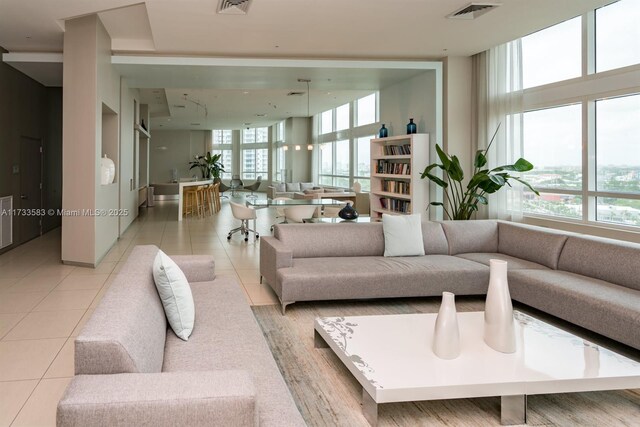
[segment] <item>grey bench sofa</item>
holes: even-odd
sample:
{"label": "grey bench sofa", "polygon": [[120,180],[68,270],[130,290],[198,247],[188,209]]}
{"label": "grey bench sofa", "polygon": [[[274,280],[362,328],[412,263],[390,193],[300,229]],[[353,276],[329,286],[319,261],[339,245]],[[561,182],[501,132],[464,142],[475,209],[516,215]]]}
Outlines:
{"label": "grey bench sofa", "polygon": [[261,242],[260,274],[273,289],[281,301],[283,314],[287,305],[297,301],[438,296],[445,290],[461,295],[486,295],[489,277],[489,259],[496,258],[508,261],[508,277],[512,299],[640,350],[640,245],[494,220],[473,221],[422,222],[422,234],[426,256],[384,258],[384,237],[381,223],[337,224],[282,224],[275,227],[273,237],[263,237]]}
{"label": "grey bench sofa", "polygon": [[234,277],[215,277],[213,257],[208,256],[172,256],[189,280],[196,308],[195,328],[188,342],[180,340],[167,325],[164,311],[153,281],[152,265],[159,248],[154,246],[138,246],[132,252],[128,260],[75,341],[75,376],[58,404],[57,426],[137,426],[142,425],[165,426],[187,425],[192,426],[301,426],[305,425],[241,290]]}

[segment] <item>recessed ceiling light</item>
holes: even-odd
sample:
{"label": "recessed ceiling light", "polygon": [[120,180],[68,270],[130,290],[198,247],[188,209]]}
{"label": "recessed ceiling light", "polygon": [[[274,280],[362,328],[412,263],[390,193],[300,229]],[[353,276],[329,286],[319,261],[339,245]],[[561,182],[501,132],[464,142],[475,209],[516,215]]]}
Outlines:
{"label": "recessed ceiling light", "polygon": [[259,113],[254,115],[257,117],[264,117],[268,114],[264,113]]}
{"label": "recessed ceiling light", "polygon": [[192,126],[199,126],[202,124],[198,123],[191,123]]}
{"label": "recessed ceiling light", "polygon": [[331,95],[331,92],[327,92],[327,95]]}
{"label": "recessed ceiling light", "polygon": [[243,91],[243,95],[244,93],[245,95],[250,93],[247,91]]}
{"label": "recessed ceiling light", "polygon": [[171,121],[171,118],[168,118],[167,121]]}
{"label": "recessed ceiling light", "polygon": [[26,36],[26,39],[30,39],[33,37],[30,36]]}
{"label": "recessed ceiling light", "polygon": [[275,45],[275,48],[279,48],[280,46],[279,45]]}

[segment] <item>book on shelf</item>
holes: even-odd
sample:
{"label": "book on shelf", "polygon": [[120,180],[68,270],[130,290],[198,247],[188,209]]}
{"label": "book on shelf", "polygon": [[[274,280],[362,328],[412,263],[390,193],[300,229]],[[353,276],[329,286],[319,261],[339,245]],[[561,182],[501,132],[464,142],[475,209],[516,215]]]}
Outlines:
{"label": "book on shelf", "polygon": [[409,195],[410,193],[410,182],[406,181],[384,180],[382,182],[382,191],[388,192]]}
{"label": "book on shelf", "polygon": [[386,155],[410,155],[411,153],[411,144],[405,144],[401,145],[387,145],[383,147],[383,154]]}
{"label": "book on shelf", "polygon": [[384,197],[380,197],[380,203],[382,208],[390,211],[402,213],[411,213],[411,202],[406,200],[401,200],[392,198]]}
{"label": "book on shelf", "polygon": [[377,162],[376,173],[385,174],[406,175],[410,175],[411,171],[410,168],[410,164],[405,162],[395,162],[384,160],[378,160]]}

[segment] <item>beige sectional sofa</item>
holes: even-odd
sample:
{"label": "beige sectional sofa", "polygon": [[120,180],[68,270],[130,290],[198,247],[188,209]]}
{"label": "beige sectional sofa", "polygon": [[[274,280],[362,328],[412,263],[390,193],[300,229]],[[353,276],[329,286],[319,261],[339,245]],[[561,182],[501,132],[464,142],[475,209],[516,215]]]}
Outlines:
{"label": "beige sectional sofa", "polygon": [[275,226],[274,237],[263,237],[261,241],[260,273],[281,300],[283,312],[288,304],[299,301],[366,298],[437,296],[446,290],[461,295],[481,295],[486,293],[489,276],[489,260],[493,258],[509,261],[508,279],[513,299],[640,350],[640,245],[500,221],[476,221],[423,222],[422,234],[426,256],[384,258],[384,237],[381,223],[335,224],[284,224]]}
{"label": "beige sectional sofa", "polygon": [[301,426],[305,425],[241,290],[234,278],[215,276],[213,259],[208,256],[172,256],[189,280],[196,308],[195,329],[187,342],[180,340],[167,325],[164,310],[153,281],[152,265],[158,250],[156,246],[138,246],[134,250],[92,316],[75,341],[75,376],[58,405],[57,426],[131,426],[138,425],[169,426],[183,425],[194,426],[228,425],[239,426]]}

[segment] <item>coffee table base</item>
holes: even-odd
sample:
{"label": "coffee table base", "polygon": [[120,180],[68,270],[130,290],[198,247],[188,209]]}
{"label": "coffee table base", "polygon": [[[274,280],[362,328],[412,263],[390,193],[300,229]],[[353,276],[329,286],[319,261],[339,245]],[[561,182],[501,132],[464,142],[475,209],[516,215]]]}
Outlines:
{"label": "coffee table base", "polygon": [[[527,408],[526,404],[527,400],[527,395],[515,395],[511,396],[501,396],[501,425],[515,425],[526,424],[526,416]],[[376,427],[378,423],[378,405],[364,388],[362,390],[362,409],[364,417],[372,427]]]}
{"label": "coffee table base", "polygon": [[526,424],[527,404],[527,395],[514,395],[510,396],[501,396],[501,425],[513,425]]}

